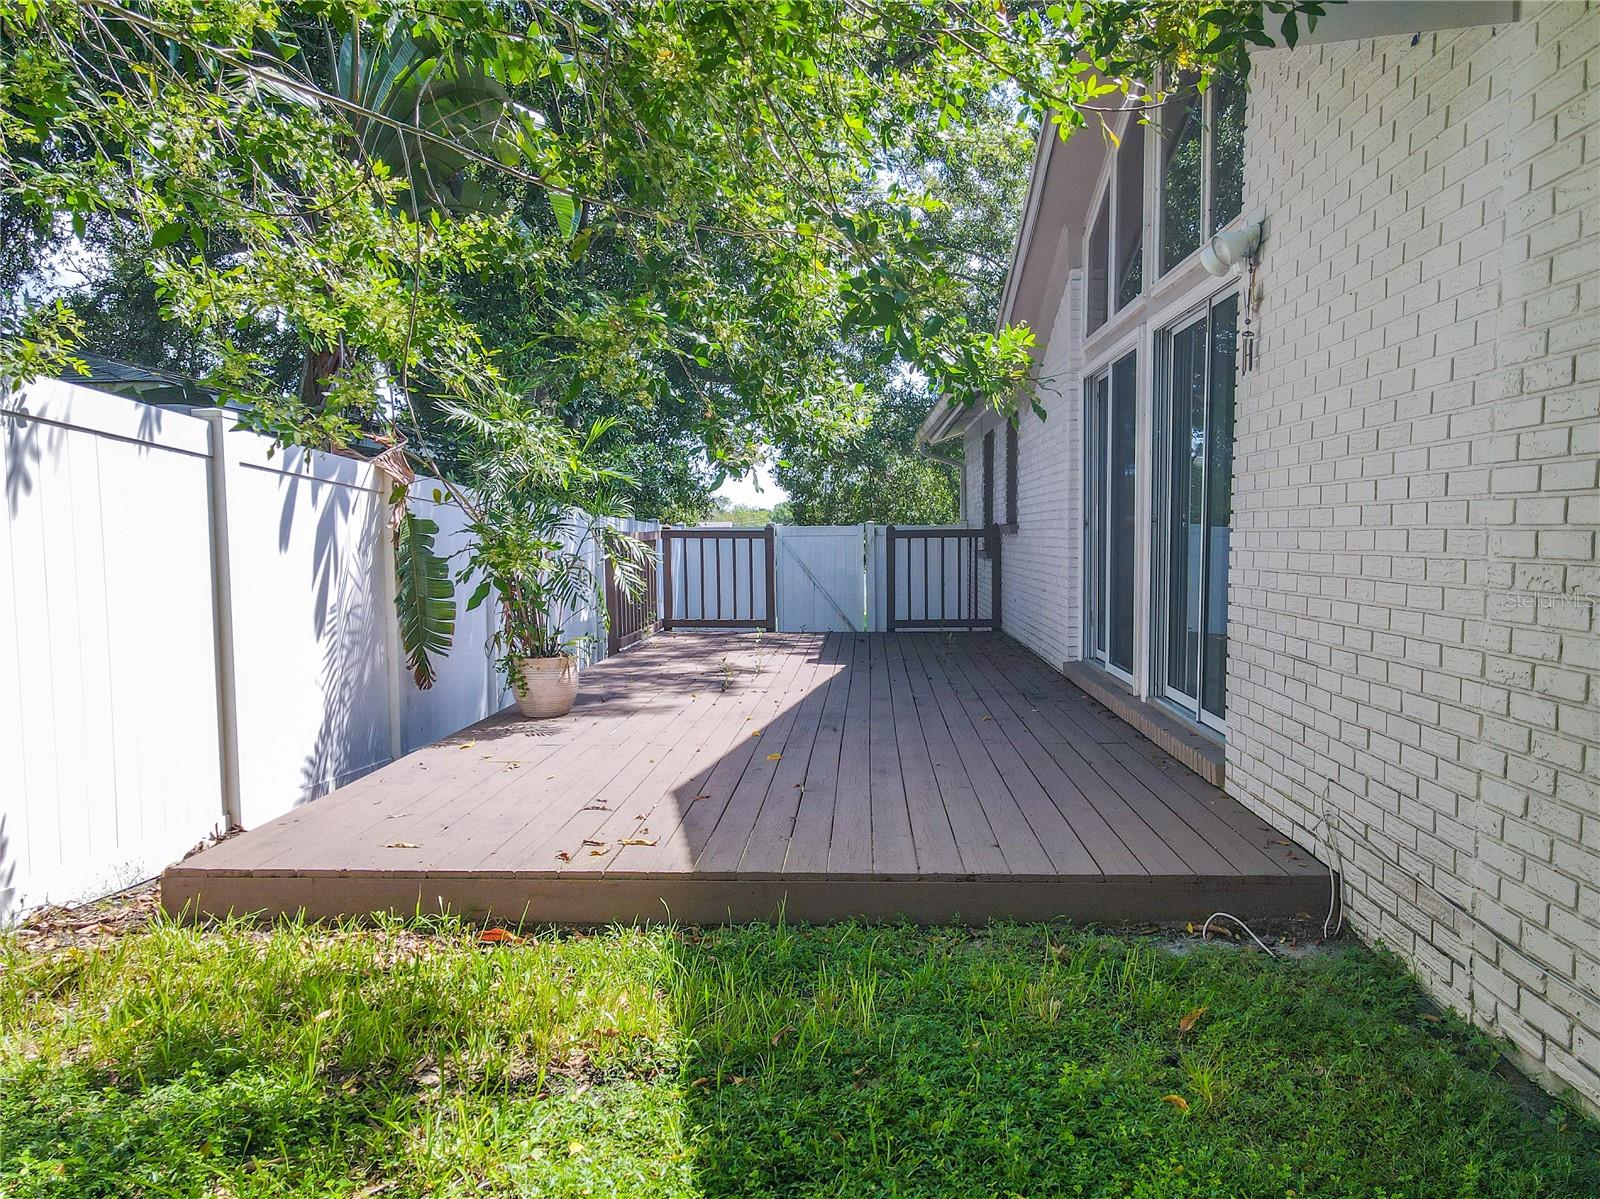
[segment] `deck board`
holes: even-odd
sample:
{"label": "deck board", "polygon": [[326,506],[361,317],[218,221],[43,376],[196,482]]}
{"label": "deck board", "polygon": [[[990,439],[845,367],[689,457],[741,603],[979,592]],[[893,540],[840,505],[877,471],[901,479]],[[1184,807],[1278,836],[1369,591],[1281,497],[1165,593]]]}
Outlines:
{"label": "deck board", "polygon": [[657,636],[584,672],[582,700],[567,718],[535,723],[504,712],[168,870],[162,900],[173,913],[302,912],[317,917],[441,909],[535,921],[690,920],[869,917],[980,921],[992,918],[1198,919],[1221,907],[1244,916],[1287,916],[1314,909],[1326,891],[1326,868],[1105,710],[1016,642],[995,634],[675,634]]}

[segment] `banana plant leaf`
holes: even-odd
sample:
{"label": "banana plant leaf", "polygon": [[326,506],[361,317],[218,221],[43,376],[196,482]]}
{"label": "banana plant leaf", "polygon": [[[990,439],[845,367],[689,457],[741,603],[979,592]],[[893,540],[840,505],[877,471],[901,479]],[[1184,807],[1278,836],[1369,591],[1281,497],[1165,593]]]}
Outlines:
{"label": "banana plant leaf", "polygon": [[437,678],[433,660],[448,653],[452,643],[456,617],[456,605],[448,561],[434,551],[437,523],[406,512],[395,531],[395,558],[397,574],[396,603],[402,649],[418,689],[429,690]]}

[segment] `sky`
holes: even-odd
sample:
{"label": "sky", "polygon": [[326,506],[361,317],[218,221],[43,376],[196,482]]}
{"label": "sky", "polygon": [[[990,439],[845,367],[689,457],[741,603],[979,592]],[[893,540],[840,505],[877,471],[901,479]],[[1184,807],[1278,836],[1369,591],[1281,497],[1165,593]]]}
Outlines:
{"label": "sky", "polygon": [[[787,492],[777,485],[766,466],[760,466],[742,478],[730,479],[714,494],[718,497],[727,500],[730,504],[764,508],[768,508],[788,498]],[[756,490],[758,481],[761,491]]]}

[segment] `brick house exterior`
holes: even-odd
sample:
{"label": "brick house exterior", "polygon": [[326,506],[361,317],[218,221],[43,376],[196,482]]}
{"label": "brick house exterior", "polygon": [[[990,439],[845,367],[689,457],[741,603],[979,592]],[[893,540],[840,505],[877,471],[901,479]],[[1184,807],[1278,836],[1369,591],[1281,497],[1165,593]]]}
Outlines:
{"label": "brick house exterior", "polygon": [[[1091,134],[1042,146],[1006,302],[1007,317],[1035,326],[1045,421],[1025,411],[1017,434],[1018,524],[1005,543],[1005,628],[1054,664],[1091,660],[1103,640],[1084,592],[1102,585],[1085,548],[1094,478],[1085,419],[1100,363],[1127,355],[1138,361],[1131,593],[1134,650],[1117,684],[1158,705],[1183,615],[1170,612],[1177,540],[1162,541],[1176,475],[1162,455],[1171,420],[1176,328],[1234,294],[1256,337],[1257,362],[1236,374],[1231,425],[1206,423],[1208,439],[1232,434],[1227,528],[1203,534],[1226,584],[1225,719],[1196,717],[1225,757],[1225,790],[1338,867],[1348,918],[1362,936],[1397,951],[1438,999],[1507,1042],[1524,1065],[1600,1108],[1600,566],[1600,13],[1592,3],[1372,6],[1320,28],[1316,43],[1254,53],[1244,114],[1242,222],[1263,221],[1256,289],[1182,263],[1157,273],[1163,141],[1146,138],[1142,297],[1090,329],[1096,261],[1096,195],[1110,196],[1109,144]],[[925,440],[965,442],[967,520],[978,523],[977,443],[1000,420],[938,408],[923,427]]]}

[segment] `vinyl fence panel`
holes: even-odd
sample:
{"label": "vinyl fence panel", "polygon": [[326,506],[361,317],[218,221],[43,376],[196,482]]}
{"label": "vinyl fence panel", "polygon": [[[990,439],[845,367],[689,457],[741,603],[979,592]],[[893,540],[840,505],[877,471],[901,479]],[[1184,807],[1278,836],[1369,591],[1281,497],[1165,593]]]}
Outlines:
{"label": "vinyl fence panel", "polygon": [[46,381],[0,400],[7,516],[0,538],[0,915],[45,901],[105,893],[149,876],[212,832],[222,820],[216,652],[209,523],[207,430],[204,422],[59,382]]}
{"label": "vinyl fence panel", "polygon": [[[509,703],[485,648],[498,613],[492,604],[466,613],[467,586],[458,587],[456,639],[431,691],[417,690],[400,654],[384,490],[369,463],[336,455],[271,450],[269,439],[234,428],[226,412],[200,417],[139,403],[69,383],[44,380],[0,398],[8,518],[0,542],[0,920],[45,902],[77,902],[148,877],[232,821],[253,827]],[[410,502],[440,526],[438,546],[448,553],[465,545],[462,515],[421,478]],[[599,622],[587,608],[575,616],[579,632]]]}

